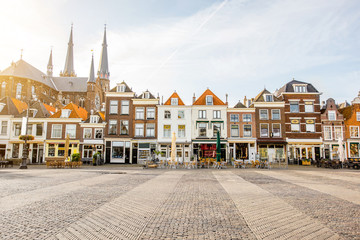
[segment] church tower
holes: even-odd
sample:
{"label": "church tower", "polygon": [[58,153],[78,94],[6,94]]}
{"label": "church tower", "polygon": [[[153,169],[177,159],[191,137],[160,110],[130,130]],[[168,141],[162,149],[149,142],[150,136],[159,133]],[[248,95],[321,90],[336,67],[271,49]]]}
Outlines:
{"label": "church tower", "polygon": [[47,67],[47,75],[48,77],[52,77],[53,75],[53,70],[52,55],[52,49],[51,51],[48,64]]}
{"label": "church tower", "polygon": [[87,98],[86,103],[87,109],[94,110],[100,110],[101,104],[101,94],[102,96],[101,89],[97,81],[97,79],[95,79],[94,62],[93,53],[91,63],[89,76],[87,82]]}
{"label": "church tower", "polygon": [[74,44],[73,43],[73,26],[71,26],[71,30],[70,35],[67,52],[65,65],[64,68],[64,69],[60,74],[61,77],[76,77],[75,71],[74,68],[73,49]]}
{"label": "church tower", "polygon": [[103,96],[102,97],[102,101],[104,101],[105,97],[105,92],[109,91],[110,83],[109,76],[110,76],[108,64],[108,55],[107,48],[106,29],[106,24],[104,30],[104,35],[103,39],[101,56],[100,59],[99,68],[97,74],[97,76],[100,81],[100,85],[102,89]]}

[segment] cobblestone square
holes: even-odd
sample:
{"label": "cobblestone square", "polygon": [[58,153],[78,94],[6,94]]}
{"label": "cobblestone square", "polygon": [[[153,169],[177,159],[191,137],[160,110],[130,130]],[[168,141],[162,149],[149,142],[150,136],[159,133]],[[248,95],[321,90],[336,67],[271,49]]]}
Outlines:
{"label": "cobblestone square", "polygon": [[0,239],[360,239],[360,172],[353,170],[334,170],[291,167],[287,170],[237,169],[154,169],[124,168],[116,166],[90,167],[79,169],[55,169],[31,168],[27,170],[0,169]]}

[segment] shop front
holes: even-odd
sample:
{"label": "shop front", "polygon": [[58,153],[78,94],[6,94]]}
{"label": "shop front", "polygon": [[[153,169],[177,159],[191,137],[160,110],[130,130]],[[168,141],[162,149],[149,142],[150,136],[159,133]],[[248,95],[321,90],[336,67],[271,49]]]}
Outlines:
{"label": "shop front", "polygon": [[133,141],[132,144],[132,163],[135,164],[135,163],[144,164],[146,160],[151,160],[154,156],[155,158],[154,152],[156,149],[156,140],[152,141]]}
{"label": "shop front", "polygon": [[[202,158],[216,158],[216,140],[212,141],[207,141],[199,140],[201,141],[194,140],[192,145],[193,153],[193,154],[197,159]],[[227,142],[226,140],[222,140],[220,141],[221,149],[221,158],[224,162],[229,160],[227,154]]]}
{"label": "shop front", "polygon": [[130,163],[131,151],[131,143],[129,139],[123,140],[118,140],[106,141],[106,151],[105,155],[106,163]]}
{"label": "shop front", "polygon": [[[177,161],[180,162],[189,162],[191,159],[190,152],[191,154],[191,147],[190,143],[178,143],[177,141],[176,146],[176,154],[175,156]],[[160,153],[159,160],[166,160],[170,159],[171,155],[171,143],[167,142],[163,142],[165,143],[159,143],[159,149]]]}
{"label": "shop front", "polygon": [[360,157],[360,141],[358,140],[348,140],[347,145],[347,153],[348,158],[355,158],[359,159]]}
{"label": "shop front", "polygon": [[322,157],[321,146],[321,140],[317,141],[319,142],[302,142],[296,143],[292,142],[288,142],[288,152],[287,152],[290,165],[291,164],[300,164],[302,160],[309,160],[311,161],[318,160]]}
{"label": "shop front", "polygon": [[[46,143],[46,149],[45,160],[50,159],[64,159],[65,155],[65,144],[66,140],[60,140],[56,141],[52,140],[48,140],[44,143]],[[68,155],[70,158],[73,154],[77,153],[80,153],[80,144],[79,140],[70,140],[69,144]]]}
{"label": "shop front", "polygon": [[[34,140],[36,141],[28,141],[28,151],[29,149],[28,158],[28,164],[40,164],[44,163],[44,141],[38,141]],[[7,158],[9,158],[18,159],[22,157],[22,153],[24,144],[24,141],[18,140],[20,141],[10,141],[11,147],[10,149],[7,149],[8,155],[7,153]]]}
{"label": "shop front", "polygon": [[240,160],[251,160],[255,160],[256,152],[256,141],[254,140],[249,141],[247,140],[243,141],[239,140],[229,140],[228,147],[229,145],[229,159]]}
{"label": "shop front", "polygon": [[103,149],[104,148],[103,144],[103,140],[84,140],[84,142],[82,142],[80,146],[80,150],[82,154],[82,160],[85,161],[92,161],[92,158],[94,154],[98,153],[102,154],[101,155],[102,160],[104,158],[104,154]]}

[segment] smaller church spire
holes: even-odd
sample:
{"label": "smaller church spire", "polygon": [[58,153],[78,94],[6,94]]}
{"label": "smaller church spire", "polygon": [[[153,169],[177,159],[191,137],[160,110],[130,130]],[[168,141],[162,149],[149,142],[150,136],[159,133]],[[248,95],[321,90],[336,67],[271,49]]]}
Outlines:
{"label": "smaller church spire", "polygon": [[94,83],[97,81],[95,81],[94,66],[94,62],[93,53],[92,56],[90,71],[88,81],[90,83]]}
{"label": "smaller church spire", "polygon": [[52,55],[52,48],[51,51],[47,67],[47,75],[51,77],[52,77],[53,71]]}
{"label": "smaller church spire", "polygon": [[102,46],[102,50],[100,60],[98,72],[97,74],[100,79],[109,79],[109,75],[110,75],[109,71],[108,62],[107,43],[106,34],[106,26],[105,24],[104,30],[104,34]]}
{"label": "smaller church spire", "polygon": [[69,40],[68,47],[67,51],[66,60],[63,72],[59,75],[66,77],[76,77],[75,71],[74,69],[73,50],[73,45],[74,47],[73,40],[73,23],[71,26],[71,30]]}

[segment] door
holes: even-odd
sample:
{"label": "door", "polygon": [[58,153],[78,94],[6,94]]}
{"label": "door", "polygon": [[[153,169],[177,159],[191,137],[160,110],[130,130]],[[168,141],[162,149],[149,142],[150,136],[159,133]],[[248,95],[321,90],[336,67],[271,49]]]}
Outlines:
{"label": "door", "polygon": [[38,161],[39,163],[43,163],[43,150],[41,147],[38,151]]}
{"label": "door", "polygon": [[315,154],[315,160],[320,160],[320,147],[316,147],[314,148]]}
{"label": "door", "polygon": [[250,147],[249,152],[249,160],[251,161],[255,161],[255,157],[256,153],[255,147]]}
{"label": "door", "polygon": [[34,143],[33,145],[32,154],[32,161],[33,165],[34,163],[38,163],[37,155],[38,153],[37,144]]}
{"label": "door", "polygon": [[273,148],[268,148],[268,160],[269,162],[273,162],[274,160],[275,153],[275,149]]}
{"label": "door", "polygon": [[130,162],[130,148],[125,148],[125,164],[129,164]]}
{"label": "door", "polygon": [[132,150],[132,164],[137,164],[137,156],[138,152],[137,149],[138,148]]}

